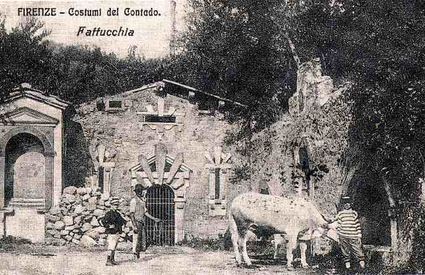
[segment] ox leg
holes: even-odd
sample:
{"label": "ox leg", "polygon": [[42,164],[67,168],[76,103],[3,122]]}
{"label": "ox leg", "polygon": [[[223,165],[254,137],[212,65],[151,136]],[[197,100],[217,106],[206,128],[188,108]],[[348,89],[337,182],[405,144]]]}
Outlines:
{"label": "ox leg", "polygon": [[274,257],[273,255],[274,260],[277,260],[278,258],[278,254],[280,246],[282,245],[284,240],[281,235],[277,234],[274,234]]}
{"label": "ox leg", "polygon": [[248,255],[247,250],[247,246],[246,246],[249,236],[249,232],[251,231],[247,231],[243,237],[242,244],[242,255],[245,262],[249,267],[250,265],[251,267],[252,263]]}
{"label": "ox leg", "polygon": [[308,268],[309,265],[307,264],[306,259],[307,244],[304,242],[300,242],[301,259],[301,264],[303,268]]}
{"label": "ox leg", "polygon": [[288,268],[292,268],[294,266],[292,265],[293,259],[293,252],[297,245],[297,235],[288,235],[288,240],[286,252],[288,254],[286,255],[287,261],[287,266]]}
{"label": "ox leg", "polygon": [[235,235],[232,235],[232,240],[235,256],[236,261],[238,265],[241,265],[242,263],[242,259],[241,255],[239,251],[239,234]]}
{"label": "ox leg", "polygon": [[275,250],[274,248],[274,254],[273,259],[276,260],[278,259],[278,250],[280,246],[278,242],[275,240],[274,246]]}
{"label": "ox leg", "polygon": [[229,220],[229,228],[231,233],[231,237],[235,255],[236,261],[238,265],[241,265],[242,264],[242,260],[241,255],[239,251],[239,244],[240,238],[237,226],[235,221],[232,215],[230,215]]}

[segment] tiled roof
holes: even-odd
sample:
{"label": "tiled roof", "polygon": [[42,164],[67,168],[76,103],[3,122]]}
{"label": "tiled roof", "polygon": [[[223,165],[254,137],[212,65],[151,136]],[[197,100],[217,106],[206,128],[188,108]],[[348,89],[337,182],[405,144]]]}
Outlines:
{"label": "tiled roof", "polygon": [[42,102],[46,104],[63,110],[67,108],[71,103],[61,99],[59,97],[51,95],[45,92],[32,88],[30,84],[26,83],[21,83],[18,87],[14,88],[5,100],[6,102],[10,102],[15,100],[19,98],[25,97],[33,99]]}

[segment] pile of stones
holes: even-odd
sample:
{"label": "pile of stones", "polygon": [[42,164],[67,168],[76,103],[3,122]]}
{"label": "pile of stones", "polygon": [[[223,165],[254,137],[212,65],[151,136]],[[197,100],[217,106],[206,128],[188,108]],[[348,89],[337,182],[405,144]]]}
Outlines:
{"label": "pile of stones", "polygon": [[[56,207],[52,207],[46,215],[46,237],[48,243],[60,245],[73,244],[85,247],[90,247],[98,245],[102,246],[106,244],[106,237],[105,228],[100,225],[99,221],[111,207],[110,203],[111,199],[110,195],[102,194],[98,189],[94,189],[87,187],[82,187],[78,188],[73,186],[69,186],[64,189],[59,205]],[[118,209],[123,215],[127,223],[123,228],[123,232],[120,238],[120,242],[131,240],[132,232],[132,225],[129,216],[129,202],[121,198]]]}

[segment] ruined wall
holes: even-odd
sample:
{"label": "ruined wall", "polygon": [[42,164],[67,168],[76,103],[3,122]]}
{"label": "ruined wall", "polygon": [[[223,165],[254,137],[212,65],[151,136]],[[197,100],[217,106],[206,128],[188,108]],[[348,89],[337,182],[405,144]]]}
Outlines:
{"label": "ruined wall", "polygon": [[[231,127],[218,112],[212,115],[198,110],[197,106],[184,99],[168,94],[160,98],[162,87],[160,83],[143,87],[138,90],[89,102],[76,107],[77,112],[73,119],[73,128],[82,128],[83,138],[74,138],[67,150],[67,157],[73,160],[69,168],[78,171],[88,171],[87,176],[93,176],[87,181],[86,186],[98,182],[98,171],[100,166],[110,167],[110,181],[111,195],[129,199],[132,195],[130,168],[138,164],[138,157],[141,153],[148,158],[155,153],[155,145],[160,142],[165,145],[169,156],[175,158],[179,153],[183,153],[183,162],[191,169],[189,186],[184,194],[185,205],[184,214],[184,233],[188,235],[203,236],[216,235],[225,231],[226,227],[224,216],[212,217],[209,211],[209,170],[205,167],[209,162],[205,156],[206,152],[212,152],[215,146],[222,147],[225,132]],[[146,121],[147,113],[159,113],[168,114],[176,118],[175,123],[151,123]],[[69,174],[67,185],[83,185],[77,172],[75,179]],[[108,108],[111,101],[122,101],[121,108]],[[104,153],[99,154],[99,146],[104,146]],[[67,137],[72,139],[72,133]]]}
{"label": "ruined wall", "polygon": [[[107,195],[103,195],[98,190],[90,188],[69,186],[64,189],[60,202],[57,206],[51,208],[46,215],[46,242],[57,245],[73,244],[88,247],[98,245],[102,246],[106,244],[107,235],[104,227],[100,225],[99,221],[111,208],[111,197]],[[120,242],[131,240],[132,236],[132,224],[129,217],[129,201],[125,201],[124,199],[120,199],[120,203],[118,209],[123,215],[127,222],[123,227],[123,231],[120,237]]]}

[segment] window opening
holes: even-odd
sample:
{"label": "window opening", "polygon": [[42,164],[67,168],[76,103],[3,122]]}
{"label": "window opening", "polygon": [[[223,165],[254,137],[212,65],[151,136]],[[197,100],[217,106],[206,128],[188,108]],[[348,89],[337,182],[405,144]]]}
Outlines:
{"label": "window opening", "polygon": [[98,171],[98,181],[99,187],[101,192],[104,192],[104,167],[100,166]]}
{"label": "window opening", "polygon": [[150,115],[145,115],[144,118],[144,122],[159,123],[176,123],[176,117],[174,116],[168,116]]}
{"label": "window opening", "polygon": [[214,172],[215,174],[215,199],[220,199],[220,168],[215,168]]}
{"label": "window opening", "polygon": [[122,101],[120,100],[110,100],[109,103],[109,108],[113,108],[116,109],[118,108],[122,108]]}

